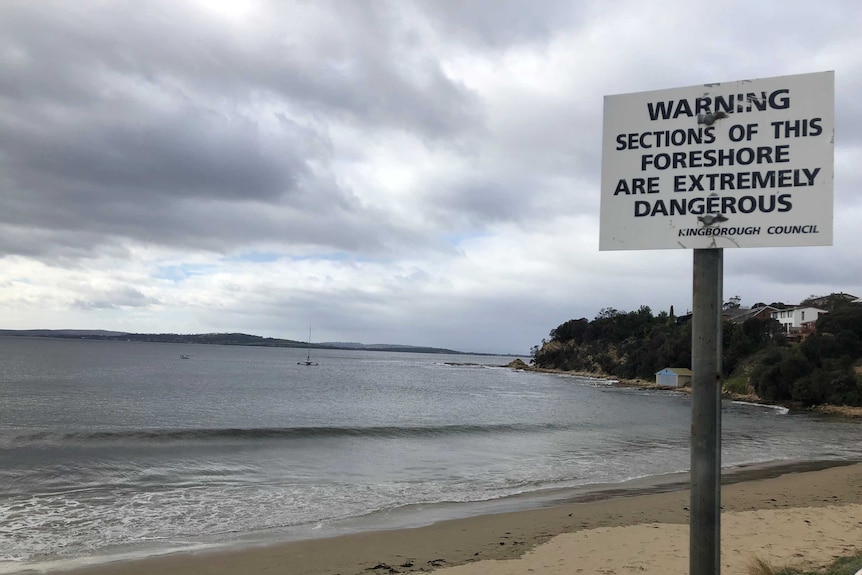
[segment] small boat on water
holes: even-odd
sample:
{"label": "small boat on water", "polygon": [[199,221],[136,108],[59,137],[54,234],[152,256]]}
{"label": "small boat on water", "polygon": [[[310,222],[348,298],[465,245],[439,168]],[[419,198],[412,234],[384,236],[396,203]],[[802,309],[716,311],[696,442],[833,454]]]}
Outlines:
{"label": "small boat on water", "polygon": [[180,359],[190,359],[190,356],[186,354],[181,354],[180,357]]}
{"label": "small boat on water", "polygon": [[301,361],[297,362],[297,365],[312,366],[317,366],[319,363],[313,362],[310,358],[310,345],[311,333],[311,329],[309,326],[309,334],[307,342],[307,357],[305,361]]}

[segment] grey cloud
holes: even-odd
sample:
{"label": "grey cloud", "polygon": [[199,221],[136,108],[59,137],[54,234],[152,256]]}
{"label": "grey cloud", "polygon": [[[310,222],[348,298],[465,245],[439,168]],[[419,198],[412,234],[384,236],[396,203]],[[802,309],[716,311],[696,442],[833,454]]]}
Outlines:
{"label": "grey cloud", "polygon": [[[345,4],[337,11],[301,3],[276,4],[256,35],[238,39],[216,21],[177,3],[41,3],[15,2],[2,7],[0,81],[0,187],[4,204],[0,222],[73,234],[80,231],[173,245],[222,247],[226,243],[253,240],[280,242],[297,238],[290,231],[317,226],[326,246],[381,244],[378,240],[355,241],[372,227],[381,237],[411,235],[396,221],[388,221],[356,201],[328,169],[332,154],[329,128],[343,122],[371,131],[404,129],[431,140],[463,131],[478,118],[474,97],[444,75],[436,59],[405,36],[391,9]],[[240,219],[255,210],[242,205],[268,205],[281,215],[299,207],[308,212],[292,216],[280,226]],[[279,22],[291,22],[288,28],[302,30],[302,18],[325,20],[306,36],[284,37]],[[0,253],[20,253],[13,243],[0,244]],[[272,110],[272,117],[250,114],[256,106]],[[358,216],[363,212],[376,220],[362,225]],[[46,244],[41,248],[50,253],[62,246]],[[354,229],[353,240],[338,241]],[[229,219],[225,227],[210,224]]]}
{"label": "grey cloud", "polygon": [[144,87],[189,103],[211,96],[238,104],[264,98],[294,103],[313,113],[341,114],[362,124],[373,123],[437,135],[459,131],[465,122],[477,114],[476,103],[468,92],[444,76],[435,55],[405,34],[393,4],[275,2],[262,4],[264,12],[246,35],[186,3],[156,1],[145,3],[40,2],[38,6],[22,1],[5,8],[3,31],[7,54],[7,94],[69,103],[111,100],[111,96],[127,86]]}
{"label": "grey cloud", "polygon": [[[231,212],[231,204],[260,203],[274,204],[308,192],[298,188],[298,182],[310,180],[300,146],[294,140],[267,146],[267,138],[256,133],[253,125],[241,119],[231,122],[198,121],[191,115],[172,122],[162,119],[155,124],[137,129],[128,125],[100,125],[95,120],[91,125],[45,128],[41,134],[4,132],[0,163],[3,167],[4,207],[0,221],[72,233],[100,233],[160,243],[174,229],[191,230],[216,204]],[[178,212],[189,212],[182,205],[191,202],[193,207],[186,222],[175,222]],[[224,234],[226,230],[211,230],[210,237]]]}
{"label": "grey cloud", "polygon": [[[296,246],[354,261],[410,260],[420,271],[401,280],[379,271],[359,285],[327,286],[328,278],[308,278],[302,289],[273,287],[266,275],[279,270],[255,266],[241,299],[210,284],[197,288],[178,280],[177,291],[199,289],[214,301],[238,300],[232,308],[199,309],[167,289],[169,302],[148,301],[143,286],[63,294],[83,309],[157,308],[144,321],[167,322],[180,310],[201,315],[201,324],[230,331],[268,329],[277,337],[291,320],[346,334],[338,339],[428,344],[471,349],[481,340],[490,351],[527,349],[569,317],[594,317],[599,308],[685,307],[690,293],[690,254],[595,255],[594,244],[570,256],[557,278],[544,276],[522,294],[495,295],[490,289],[448,297],[423,288],[451,271],[438,255],[455,253],[451,239],[485,236],[492,243],[494,226],[530,237],[530,231],[555,229],[555,218],[582,214],[584,227],[591,230],[598,214],[603,95],[836,68],[837,89],[836,248],[802,250],[727,250],[726,293],[739,293],[745,301],[798,298],[833,287],[854,293],[858,277],[853,230],[840,215],[859,206],[861,176],[853,160],[860,139],[858,32],[859,6],[838,1],[827,10],[798,0],[770,4],[552,0],[535,6],[518,0],[340,2],[261,2],[262,11],[224,19],[199,3],[169,1],[6,0],[0,4],[0,255],[16,254],[41,263],[70,270],[125,265],[143,245],[167,246],[171,261],[185,262],[185,251],[205,252],[223,264],[246,253],[271,252],[286,267]],[[451,58],[484,74],[510,74],[521,55],[538,73],[525,81],[509,77],[513,90],[492,94],[489,103],[446,74]],[[384,157],[394,141],[427,147],[416,170],[427,180],[402,192],[371,161],[379,150]],[[525,248],[535,261],[505,263],[515,275],[556,255]],[[573,237],[562,233],[554,242],[570,247]],[[562,74],[543,85],[539,73]],[[389,193],[399,194],[396,206],[384,205]],[[422,257],[431,251],[439,258],[428,264]],[[374,189],[376,180],[387,186],[385,195]],[[513,319],[506,310],[530,310]]]}
{"label": "grey cloud", "polygon": [[103,256],[112,257],[125,261],[130,255],[127,247],[106,236],[103,232],[94,232],[87,230],[74,230],[74,234],[66,230],[34,227],[30,224],[25,225],[3,224],[0,228],[0,255],[12,254],[41,261],[60,268],[71,269],[82,267],[87,260]]}
{"label": "grey cloud", "polygon": [[102,119],[96,113],[76,121],[52,121],[47,118],[32,126],[5,125],[3,145],[6,168],[16,179],[13,183],[17,189],[45,194],[45,199],[60,201],[69,194],[74,202],[104,202],[119,194],[153,201],[153,196],[228,198],[254,200],[271,200],[293,190],[298,175],[305,170],[302,160],[301,129],[295,136],[287,130],[278,138],[268,138],[250,119],[239,117],[229,118],[189,107],[168,115],[153,114],[146,110],[129,109],[127,118],[116,121]]}
{"label": "grey cloud", "polygon": [[73,307],[88,310],[111,310],[129,308],[147,307],[161,303],[157,299],[147,296],[135,288],[127,286],[100,290],[90,288],[90,292],[88,299],[78,299],[73,303]]}
{"label": "grey cloud", "polygon": [[585,23],[587,15],[592,8],[593,2],[572,2],[565,0],[547,0],[535,5],[528,5],[519,0],[478,0],[467,2],[459,0],[416,1],[415,6],[426,13],[435,23],[446,31],[447,36],[451,34],[465,42],[493,48],[506,48],[523,43],[544,43],[563,29],[570,31],[580,23]]}
{"label": "grey cloud", "polygon": [[[745,276],[760,284],[767,283],[786,290],[786,286],[811,286],[812,290],[829,292],[841,286],[860,286],[860,269],[857,254],[834,247],[812,247],[808,248],[784,248],[772,250],[740,250],[731,252],[733,259],[727,262],[728,273],[737,276]],[[800,299],[809,294],[801,294]]]}

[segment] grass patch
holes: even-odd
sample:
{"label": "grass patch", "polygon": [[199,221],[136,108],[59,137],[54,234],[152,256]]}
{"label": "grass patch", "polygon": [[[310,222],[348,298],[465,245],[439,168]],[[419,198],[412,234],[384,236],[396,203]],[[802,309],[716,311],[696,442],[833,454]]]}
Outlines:
{"label": "grass patch", "polygon": [[726,392],[744,395],[748,393],[748,376],[744,374],[727,378],[723,383],[723,390]]}
{"label": "grass patch", "polygon": [[862,553],[858,553],[854,555],[840,558],[836,560],[823,571],[804,571],[797,569],[786,567],[778,569],[766,561],[756,558],[750,564],[748,570],[748,575],[854,575],[862,570]]}

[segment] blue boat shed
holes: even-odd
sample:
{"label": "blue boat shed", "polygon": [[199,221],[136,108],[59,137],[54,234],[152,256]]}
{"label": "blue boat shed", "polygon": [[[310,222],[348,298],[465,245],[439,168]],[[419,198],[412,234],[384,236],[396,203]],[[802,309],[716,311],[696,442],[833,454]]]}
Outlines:
{"label": "blue boat shed", "polygon": [[681,387],[692,384],[691,383],[693,373],[689,368],[667,367],[656,373],[656,384],[663,387]]}

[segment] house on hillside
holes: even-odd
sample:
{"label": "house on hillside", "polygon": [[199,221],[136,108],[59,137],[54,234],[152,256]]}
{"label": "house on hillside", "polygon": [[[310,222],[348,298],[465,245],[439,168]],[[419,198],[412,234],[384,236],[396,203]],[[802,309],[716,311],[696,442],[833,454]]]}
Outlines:
{"label": "house on hillside", "polygon": [[676,325],[683,325],[688,322],[692,320],[692,314],[693,313],[689,312],[685,314],[678,316],[675,317],[675,321]]}
{"label": "house on hillside", "polygon": [[656,373],[656,381],[657,385],[665,387],[682,387],[688,385],[690,386],[693,373],[689,368],[667,367]]}
{"label": "house on hillside", "polygon": [[803,305],[819,308],[830,307],[830,308],[839,303],[858,301],[862,298],[858,298],[854,295],[841,292],[818,297],[811,297],[800,303]]}
{"label": "house on hillside", "polygon": [[808,333],[813,330],[813,326],[817,319],[828,311],[812,307],[795,307],[771,312],[771,317],[779,322],[785,330],[785,333],[789,335]]}

